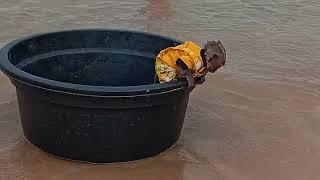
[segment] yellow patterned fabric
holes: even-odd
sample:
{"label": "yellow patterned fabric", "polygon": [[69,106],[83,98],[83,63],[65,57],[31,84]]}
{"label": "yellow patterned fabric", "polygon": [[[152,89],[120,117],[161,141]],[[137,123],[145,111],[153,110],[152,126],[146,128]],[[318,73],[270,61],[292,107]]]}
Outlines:
{"label": "yellow patterned fabric", "polygon": [[176,63],[176,62],[179,58],[186,64],[188,68],[193,74],[198,74],[200,70],[201,72],[203,69],[203,61],[200,54],[201,48],[196,44],[190,41],[188,41],[184,43],[175,47],[170,47],[165,49],[160,52],[156,58],[155,68],[156,74],[158,77],[160,83],[167,82],[174,80],[176,80],[179,76],[180,74],[179,69]]}

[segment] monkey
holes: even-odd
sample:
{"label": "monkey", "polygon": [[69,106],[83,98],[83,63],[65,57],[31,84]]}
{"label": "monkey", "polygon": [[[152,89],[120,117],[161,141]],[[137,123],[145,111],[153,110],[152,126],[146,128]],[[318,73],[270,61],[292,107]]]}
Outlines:
{"label": "monkey", "polygon": [[169,47],[165,49],[160,51],[156,58],[155,69],[155,81],[162,83],[168,82],[179,79],[183,78],[187,80],[188,84],[188,89],[193,89],[197,85],[205,83],[205,77],[209,71],[209,73],[214,73],[220,68],[225,65],[226,59],[226,51],[220,40],[216,41],[209,41],[205,44],[203,48],[194,43],[190,41],[187,41],[184,43],[174,47]]}

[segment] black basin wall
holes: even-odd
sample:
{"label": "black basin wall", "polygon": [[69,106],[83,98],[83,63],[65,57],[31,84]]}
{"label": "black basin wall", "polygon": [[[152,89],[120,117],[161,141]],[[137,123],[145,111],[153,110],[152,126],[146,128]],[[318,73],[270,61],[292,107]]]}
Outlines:
{"label": "black basin wall", "polygon": [[161,49],[179,44],[179,41],[166,37],[134,31],[108,30],[74,30],[35,35],[14,41],[2,48],[0,52],[0,67],[16,87],[21,120],[25,136],[35,146],[48,153],[67,159],[94,162],[115,162],[135,160],[157,155],[172,146],[179,139],[189,98],[185,80],[161,84],[154,84],[154,58]]}

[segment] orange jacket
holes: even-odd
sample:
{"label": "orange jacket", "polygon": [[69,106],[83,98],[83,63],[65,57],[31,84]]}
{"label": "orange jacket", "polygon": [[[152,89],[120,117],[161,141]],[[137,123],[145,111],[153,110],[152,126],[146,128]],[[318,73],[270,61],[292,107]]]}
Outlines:
{"label": "orange jacket", "polygon": [[175,47],[170,47],[163,50],[159,53],[156,59],[156,62],[155,67],[156,73],[160,82],[169,82],[169,81],[177,79],[179,75],[179,69],[176,63],[176,61],[180,58],[187,66],[190,71],[195,74],[199,74],[197,73],[202,70],[203,66],[203,61],[200,54],[201,48],[196,44],[190,41],[188,41],[184,43]]}

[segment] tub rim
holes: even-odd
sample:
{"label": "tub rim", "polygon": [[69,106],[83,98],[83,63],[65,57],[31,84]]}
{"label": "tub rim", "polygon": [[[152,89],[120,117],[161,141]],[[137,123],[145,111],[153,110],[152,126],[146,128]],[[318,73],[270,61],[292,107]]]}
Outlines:
{"label": "tub rim", "polygon": [[187,83],[186,81],[174,81],[167,83],[162,83],[142,85],[132,86],[101,86],[87,85],[75,84],[47,79],[42,77],[33,75],[22,70],[18,68],[9,61],[8,53],[13,47],[22,42],[29,39],[36,38],[40,37],[44,35],[52,35],[60,33],[82,31],[123,32],[134,33],[142,35],[155,36],[179,43],[183,43],[181,41],[165,36],[147,32],[132,30],[113,29],[93,28],[88,28],[86,29],[75,29],[33,34],[15,40],[8,43],[0,49],[0,69],[10,78],[18,82],[31,86],[42,89],[69,94],[83,95],[88,96],[126,96],[147,95],[167,93],[178,90],[186,89]]}

